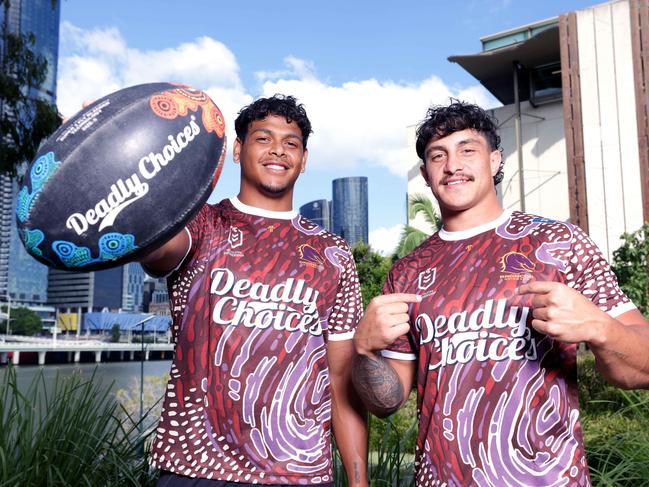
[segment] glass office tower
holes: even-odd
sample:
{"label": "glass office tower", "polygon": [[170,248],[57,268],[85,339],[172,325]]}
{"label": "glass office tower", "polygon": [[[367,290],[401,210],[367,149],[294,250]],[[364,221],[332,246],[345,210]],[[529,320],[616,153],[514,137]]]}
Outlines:
{"label": "glass office tower", "polygon": [[332,227],[331,222],[330,202],[325,199],[311,201],[301,206],[299,210],[299,213],[306,218],[317,224],[326,230],[330,232]]}
{"label": "glass office tower", "polygon": [[352,246],[360,241],[368,244],[368,184],[367,177],[348,177],[333,180],[332,185],[333,196],[332,200],[333,218],[333,233],[340,235]]}

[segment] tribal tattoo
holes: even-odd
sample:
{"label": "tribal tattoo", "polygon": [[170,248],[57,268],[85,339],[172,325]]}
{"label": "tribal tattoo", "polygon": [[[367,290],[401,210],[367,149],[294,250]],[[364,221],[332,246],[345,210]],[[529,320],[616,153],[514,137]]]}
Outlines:
{"label": "tribal tattoo", "polygon": [[404,399],[404,393],[401,381],[395,370],[380,356],[366,356],[356,354],[353,359],[352,380],[357,391],[368,410],[379,417],[385,417],[399,409]]}

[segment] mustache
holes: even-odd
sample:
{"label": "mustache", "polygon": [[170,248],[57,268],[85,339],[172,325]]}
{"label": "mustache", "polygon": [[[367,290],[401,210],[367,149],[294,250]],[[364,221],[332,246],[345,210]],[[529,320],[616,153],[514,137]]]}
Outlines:
{"label": "mustache", "polygon": [[463,173],[454,173],[456,174],[444,176],[440,181],[440,184],[445,185],[449,180],[454,179],[461,178],[465,179],[469,181],[474,181],[475,177],[469,174]]}

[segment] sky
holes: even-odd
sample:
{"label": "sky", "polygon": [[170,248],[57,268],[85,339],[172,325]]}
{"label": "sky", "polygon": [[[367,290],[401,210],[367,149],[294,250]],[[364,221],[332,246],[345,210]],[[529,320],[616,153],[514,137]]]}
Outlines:
{"label": "sky", "polygon": [[179,82],[206,91],[224,113],[227,127],[228,153],[224,169],[210,202],[238,194],[240,169],[231,160],[236,112],[258,97],[282,93],[295,96],[304,104],[315,131],[308,142],[309,158],[306,171],[298,180],[294,195],[294,209],[314,199],[331,199],[331,180],[342,177],[364,176],[368,178],[369,240],[373,248],[387,255],[393,251],[406,218],[407,171],[418,159],[408,148],[408,128],[420,122],[430,105],[447,103],[451,96],[489,108],[500,105],[470,74],[446,59],[452,55],[477,53],[482,49],[479,38],[589,6],[600,2],[577,0],[518,1],[514,0],[461,0],[453,2],[437,0],[368,1],[364,0],[288,1],[263,2],[255,0],[227,2],[213,1],[172,2],[165,0],[114,0],[108,1],[62,0],[57,98],[59,110],[66,117],[77,111],[85,100],[92,100],[130,85],[159,81]]}

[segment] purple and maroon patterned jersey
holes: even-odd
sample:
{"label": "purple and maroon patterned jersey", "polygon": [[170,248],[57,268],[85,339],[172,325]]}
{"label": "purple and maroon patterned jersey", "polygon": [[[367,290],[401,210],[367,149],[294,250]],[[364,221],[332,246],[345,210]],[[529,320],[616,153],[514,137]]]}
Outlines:
{"label": "purple and maroon patterned jersey", "polygon": [[396,263],[390,273],[384,291],[414,293],[422,296],[422,302],[410,306],[411,330],[382,352],[386,357],[405,360],[418,360],[417,382],[419,422],[416,465],[416,481],[419,486],[533,486],[590,485],[582,439],[576,383],[576,345],[555,341],[531,328],[531,296],[516,295],[515,288],[531,279],[561,282],[577,290],[613,317],[635,308],[619,288],[615,277],[600,251],[583,231],[572,225],[518,212],[505,212],[498,220],[468,231],[436,233],[412,253]]}
{"label": "purple and maroon patterned jersey", "polygon": [[326,347],[328,341],[351,339],[362,310],[359,281],[351,252],[345,241],[293,212],[270,212],[247,206],[234,198],[215,205],[205,205],[187,227],[191,240],[191,248],[180,269],[171,274],[168,280],[176,348],[162,414],[153,446],[152,465],[186,476],[250,483],[277,484],[317,484],[333,481],[330,433],[331,403]]}

